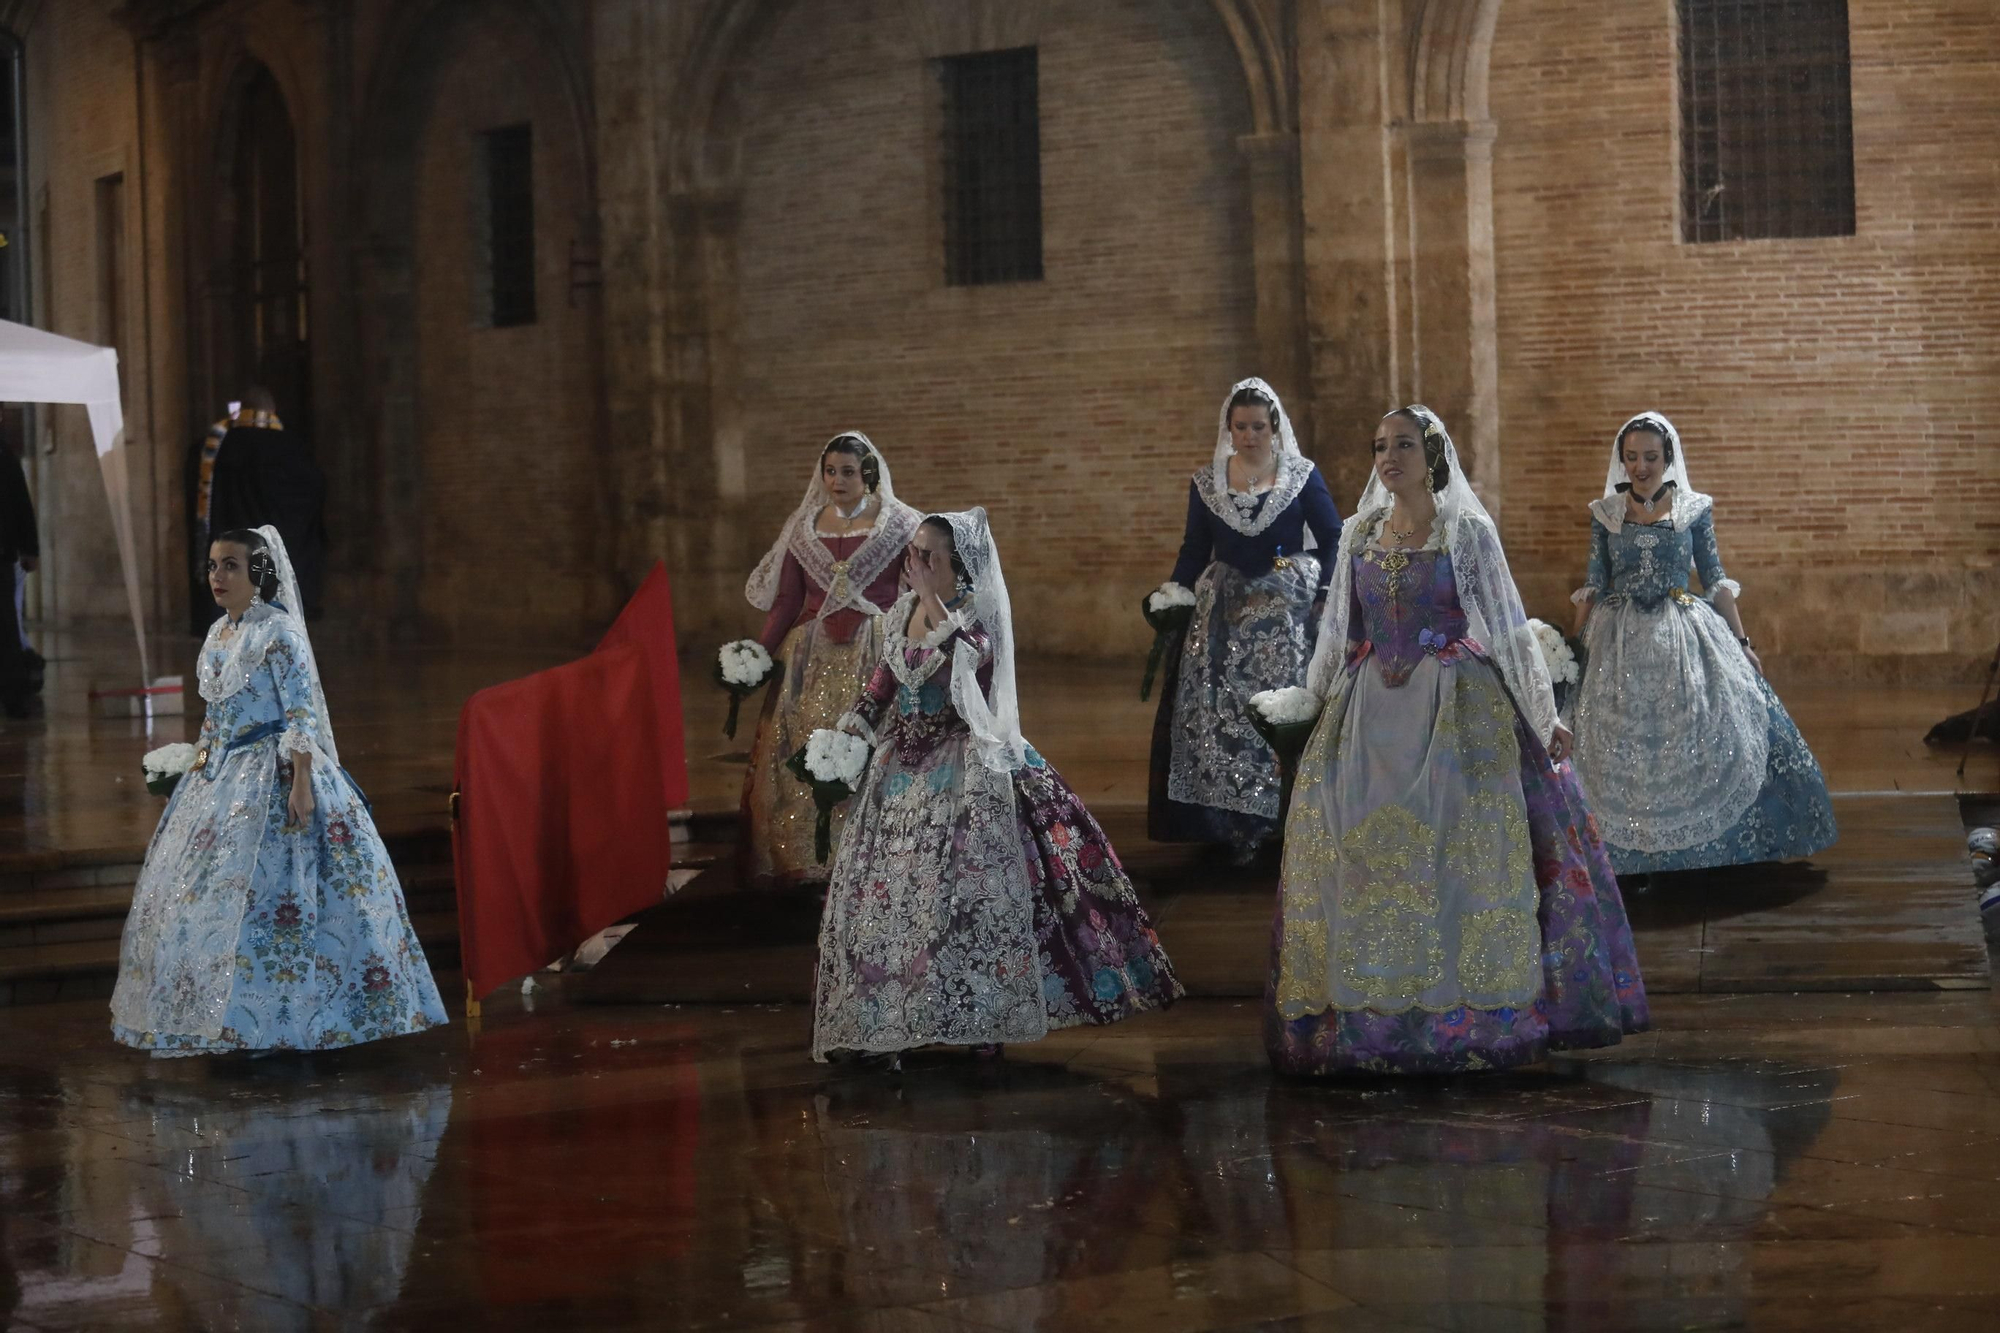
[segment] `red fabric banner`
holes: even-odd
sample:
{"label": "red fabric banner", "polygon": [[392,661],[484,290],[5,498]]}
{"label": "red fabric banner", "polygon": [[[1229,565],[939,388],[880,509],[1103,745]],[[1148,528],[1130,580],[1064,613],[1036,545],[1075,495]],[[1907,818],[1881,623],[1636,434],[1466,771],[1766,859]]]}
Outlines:
{"label": "red fabric banner", "polygon": [[455,777],[459,798],[453,841],[463,965],[472,993],[479,997],[570,952],[601,929],[662,900],[671,858],[668,811],[686,802],[687,782],[670,599],[664,568],[656,568],[595,653],[579,661],[480,691],[465,702],[458,729]]}

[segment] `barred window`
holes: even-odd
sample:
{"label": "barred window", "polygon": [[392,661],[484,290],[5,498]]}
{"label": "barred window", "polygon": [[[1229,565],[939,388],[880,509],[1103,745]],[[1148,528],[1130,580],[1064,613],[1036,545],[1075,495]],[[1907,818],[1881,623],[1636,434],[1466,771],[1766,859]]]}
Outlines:
{"label": "barred window", "polygon": [[1043,271],[1037,51],[1035,47],[951,57],[938,62],[943,94],[944,224],[946,282],[952,286],[1040,280]]}
{"label": "barred window", "polygon": [[482,259],[479,322],[492,328],[530,324],[536,321],[533,146],[531,125],[517,124],[482,133],[480,246]]}
{"label": "barred window", "polygon": [[1683,184],[1682,239],[1687,242],[1850,235],[1856,230],[1847,0],[1678,0],[1680,26],[1681,140]]}

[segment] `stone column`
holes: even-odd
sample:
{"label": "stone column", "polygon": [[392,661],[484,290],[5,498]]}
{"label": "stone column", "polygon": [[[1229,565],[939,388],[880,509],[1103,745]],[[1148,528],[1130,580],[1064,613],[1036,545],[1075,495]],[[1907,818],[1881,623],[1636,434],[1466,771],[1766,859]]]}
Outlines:
{"label": "stone column", "polygon": [[1260,365],[1258,373],[1272,383],[1286,399],[1302,448],[1312,448],[1310,394],[1305,372],[1306,362],[1301,308],[1304,289],[1298,164],[1299,142],[1296,134],[1244,135],[1239,141],[1249,173],[1252,225],[1252,262],[1256,291],[1256,318]]}
{"label": "stone column", "polygon": [[1394,272],[1394,183],[1385,123],[1393,46],[1383,31],[1376,4],[1326,4],[1299,7],[1297,44],[1305,340],[1317,456],[1344,514],[1359,494],[1370,466],[1362,443],[1401,391],[1403,378],[1397,343],[1399,304]]}
{"label": "stone column", "polygon": [[1412,396],[1435,409],[1448,425],[1473,484],[1497,516],[1500,499],[1495,271],[1492,208],[1492,149],[1496,126],[1487,121],[1410,124],[1402,129],[1408,185]]}

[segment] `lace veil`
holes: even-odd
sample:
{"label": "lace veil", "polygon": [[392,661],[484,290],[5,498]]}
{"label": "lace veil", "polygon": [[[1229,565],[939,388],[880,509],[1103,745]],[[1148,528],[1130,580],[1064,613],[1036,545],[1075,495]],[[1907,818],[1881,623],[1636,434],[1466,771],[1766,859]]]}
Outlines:
{"label": "lace veil", "polygon": [[1629,485],[1620,442],[1628,431],[1641,427],[1657,432],[1668,441],[1673,457],[1663,473],[1661,484],[1676,482],[1671,511],[1674,529],[1684,530],[1703,513],[1712,508],[1712,498],[1693,489],[1688,477],[1686,449],[1672,423],[1659,412],[1645,411],[1632,418],[1621,427],[1611,444],[1603,497],[1590,506],[1611,532],[1617,532],[1622,526],[1627,508],[1619,487]]}
{"label": "lace veil", "polygon": [[[315,721],[310,736],[305,737],[336,771],[340,765],[325,694],[303,615],[298,582],[283,539],[276,528],[268,525],[253,529],[266,541],[279,587],[274,601],[255,605],[244,616],[219,667],[209,670],[206,650],[198,681],[200,695],[210,703],[227,698],[245,686],[250,673],[263,661],[271,641],[286,627],[295,633],[303,654],[298,667],[307,673]],[[220,634],[229,623],[226,618],[216,621],[210,637]],[[288,742],[295,739],[289,731],[280,746],[294,750],[299,747]]]}
{"label": "lace veil", "polygon": [[971,582],[972,620],[977,621],[991,639],[991,686],[982,690],[978,679],[979,655],[962,642],[953,650],[951,702],[971,728],[978,757],[990,770],[1009,774],[1024,764],[1026,747],[1020,726],[1011,602],[985,508],[975,507],[967,511],[932,515],[948,523],[953,533],[955,548]]}
{"label": "lace veil", "polygon": [[[804,570],[827,594],[818,615],[822,618],[844,608],[871,614],[882,614],[886,609],[865,601],[865,591],[902,552],[912,537],[921,515],[896,498],[889,461],[866,435],[858,431],[846,431],[830,439],[815,458],[811,480],[801,502],[781,528],[776,541],[754,569],[745,585],[745,597],[756,609],[768,611],[774,602],[786,553],[795,554]],[[841,571],[814,531],[818,515],[830,501],[821,472],[826,452],[835,442],[847,439],[857,440],[869,451],[879,468],[879,479],[870,502],[879,506],[874,531]]]}
{"label": "lace veil", "polygon": [[[1314,466],[1299,450],[1290,414],[1284,411],[1276,391],[1264,379],[1253,377],[1234,384],[1222,402],[1211,468],[1195,476],[1195,488],[1209,509],[1230,528],[1246,536],[1257,536],[1283,514],[1311,478]],[[1229,492],[1228,465],[1235,453],[1229,423],[1231,399],[1247,390],[1268,402],[1278,426],[1272,446],[1277,469],[1272,490],[1253,519],[1237,508]],[[1314,539],[1308,529],[1304,542],[1306,550],[1314,548]]]}
{"label": "lace veil", "polygon": [[[1473,490],[1443,423],[1425,406],[1413,405],[1398,410],[1417,421],[1426,439],[1441,442],[1451,477],[1436,497],[1437,531],[1451,559],[1457,593],[1468,620],[1468,634],[1484,648],[1537,735],[1547,744],[1557,720],[1551,682],[1507,564],[1493,520]],[[1315,652],[1308,672],[1308,686],[1324,699],[1344,670],[1350,628],[1352,563],[1392,507],[1393,497],[1372,470],[1369,483],[1343,532],[1332,594],[1327,597]]]}

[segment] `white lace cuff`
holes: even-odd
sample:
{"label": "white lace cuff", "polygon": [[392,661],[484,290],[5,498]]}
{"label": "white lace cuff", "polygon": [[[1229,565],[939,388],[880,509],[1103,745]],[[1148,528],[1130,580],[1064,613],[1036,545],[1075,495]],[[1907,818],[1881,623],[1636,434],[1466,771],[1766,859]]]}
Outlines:
{"label": "white lace cuff", "polygon": [[280,733],[278,745],[279,754],[303,754],[310,755],[316,752],[315,743],[310,732],[300,726],[289,726]]}
{"label": "white lace cuff", "polygon": [[1742,596],[1741,586],[1735,579],[1725,578],[1718,581],[1715,586],[1708,590],[1711,601],[1717,592],[1726,590],[1731,594],[1732,598],[1740,600]]}
{"label": "white lace cuff", "polygon": [[836,730],[849,731],[862,737],[872,749],[879,743],[873,727],[857,713],[851,711],[842,715],[836,724]]}
{"label": "white lace cuff", "polygon": [[962,609],[947,611],[946,618],[934,627],[921,641],[921,646],[933,649],[939,648],[954,634],[969,631],[973,622],[970,616]]}
{"label": "white lace cuff", "polygon": [[1601,589],[1593,585],[1587,585],[1574,591],[1571,595],[1570,599],[1573,605],[1581,606],[1591,602],[1601,595]]}

